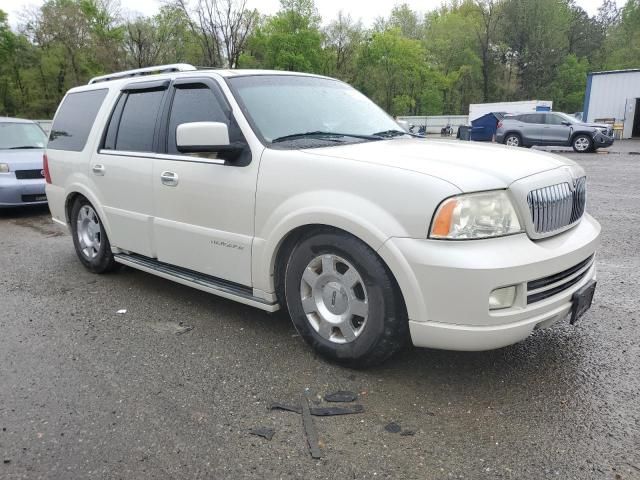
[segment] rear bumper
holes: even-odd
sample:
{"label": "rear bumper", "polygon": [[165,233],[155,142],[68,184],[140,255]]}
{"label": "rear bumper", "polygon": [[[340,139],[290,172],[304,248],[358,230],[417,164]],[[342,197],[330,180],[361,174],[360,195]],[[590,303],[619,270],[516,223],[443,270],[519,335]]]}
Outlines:
{"label": "rear bumper", "polygon": [[[589,262],[579,271],[580,277],[569,285],[570,276],[559,282],[563,288],[545,298],[534,301],[531,295],[539,290],[530,290],[529,282],[568,270],[593,256],[599,241],[600,225],[586,213],[582,220],[572,229],[545,240],[533,241],[523,234],[493,239],[460,242],[408,239],[392,239],[383,247],[401,253],[410,271],[401,277],[400,285],[409,314],[412,341],[416,346],[455,350],[485,350],[503,347],[525,339],[533,330],[548,326],[567,317],[571,310],[573,293],[596,277],[595,262]],[[494,289],[515,285],[516,299],[513,306],[500,310],[489,310],[489,296]],[[541,289],[551,289],[555,284]]]}
{"label": "rear bumper", "polygon": [[44,179],[21,180],[16,179],[14,174],[10,172],[6,174],[0,174],[0,207],[10,207],[28,205],[40,205],[47,204],[47,200],[30,201],[28,197],[32,197],[45,195],[45,186],[46,184]]}

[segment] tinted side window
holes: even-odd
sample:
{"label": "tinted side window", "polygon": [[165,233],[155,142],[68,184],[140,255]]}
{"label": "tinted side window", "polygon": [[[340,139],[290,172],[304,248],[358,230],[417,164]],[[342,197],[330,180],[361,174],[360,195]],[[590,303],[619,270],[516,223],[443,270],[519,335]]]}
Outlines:
{"label": "tinted side window", "polygon": [[192,85],[186,85],[176,88],[169,120],[168,143],[168,153],[179,153],[176,146],[176,134],[177,126],[183,123],[205,121],[220,122],[229,124],[228,116],[227,112],[223,109],[215,95],[209,88],[201,84],[196,84]]}
{"label": "tinted side window", "polygon": [[523,115],[523,117],[522,121],[527,123],[534,124],[543,124],[544,122],[544,115],[542,114],[526,114],[528,115]]}
{"label": "tinted side window", "polygon": [[107,89],[100,89],[68,94],[61,105],[53,123],[47,147],[51,149],[75,151],[82,151],[86,144],[89,134],[99,110],[108,91]]}
{"label": "tinted side window", "polygon": [[547,114],[545,115],[546,119],[546,123],[552,125],[561,125],[564,120],[563,118],[557,115],[551,114]]}
{"label": "tinted side window", "polygon": [[[153,151],[153,144],[155,127],[165,90],[147,90],[143,91],[132,91],[127,96],[123,107],[115,140],[115,149],[127,151],[149,152]],[[116,115],[113,115],[112,122],[117,120]]]}
{"label": "tinted side window", "polygon": [[173,154],[180,154],[176,145],[176,133],[178,125],[184,123],[206,121],[227,123],[229,131],[229,139],[231,143],[244,142],[244,137],[231,112],[226,104],[221,99],[222,93],[219,93],[220,97],[206,85],[200,83],[176,85],[176,88],[169,118],[167,145],[167,152]]}

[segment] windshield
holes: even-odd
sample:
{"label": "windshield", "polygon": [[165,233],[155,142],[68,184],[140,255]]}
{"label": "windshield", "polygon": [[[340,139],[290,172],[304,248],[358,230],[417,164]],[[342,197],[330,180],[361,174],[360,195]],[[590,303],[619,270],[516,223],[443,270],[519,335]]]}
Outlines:
{"label": "windshield", "polygon": [[309,136],[321,144],[316,146],[334,145],[349,142],[359,142],[379,139],[372,136],[381,132],[398,131],[402,128],[377,105],[353,88],[337,80],[291,75],[256,75],[229,78],[229,82],[238,101],[258,134],[266,142],[280,145],[284,141],[284,148],[300,148],[301,140],[308,147]]}
{"label": "windshield", "polygon": [[21,149],[44,148],[46,140],[46,136],[42,129],[37,125],[33,123],[24,123],[0,122],[0,149]]}

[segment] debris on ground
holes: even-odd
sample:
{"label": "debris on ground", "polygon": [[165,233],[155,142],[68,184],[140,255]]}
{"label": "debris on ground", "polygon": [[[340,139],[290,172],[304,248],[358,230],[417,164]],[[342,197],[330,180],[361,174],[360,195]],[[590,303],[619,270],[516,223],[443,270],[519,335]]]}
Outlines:
{"label": "debris on ground", "polygon": [[303,427],[312,459],[321,459],[321,454],[317,431],[313,422],[310,411],[308,399],[305,397],[301,397]]}
{"label": "debris on ground", "polygon": [[249,433],[252,435],[259,436],[264,438],[269,441],[272,439],[275,433],[275,430],[271,428],[265,427],[258,427],[260,428],[255,428],[250,430]]}
{"label": "debris on ground", "polygon": [[408,429],[404,429],[400,434],[402,436],[413,436],[416,434],[415,430]]}
{"label": "debris on ground", "polygon": [[359,404],[354,404],[356,405],[341,407],[312,407],[310,410],[311,415],[318,416],[331,416],[352,414],[363,413],[365,408]]}
{"label": "debris on ground", "polygon": [[395,422],[391,422],[384,426],[385,430],[390,433],[399,433],[402,429],[402,427],[397,423]]}
{"label": "debris on ground", "polygon": [[[365,411],[363,406],[359,404],[341,407],[310,407],[310,414],[314,416],[331,416],[353,414],[363,413]],[[288,411],[300,414],[302,413],[302,408],[298,405],[285,404],[283,403],[275,402],[270,405],[270,410],[281,410]]]}
{"label": "debris on ground", "polygon": [[289,411],[300,414],[302,413],[302,410],[300,406],[296,405],[285,404],[277,402],[273,402],[268,409],[273,410],[280,410]]}
{"label": "debris on ground", "polygon": [[127,313],[127,309],[121,309],[116,312],[118,314],[125,314]]}
{"label": "debris on ground", "polygon": [[328,402],[354,402],[357,398],[357,394],[353,392],[349,391],[337,391],[337,392],[326,394],[323,399]]}
{"label": "debris on ground", "polygon": [[181,335],[190,331],[194,329],[194,327],[189,325],[183,325],[183,322],[179,322],[179,326],[175,333],[177,335]]}

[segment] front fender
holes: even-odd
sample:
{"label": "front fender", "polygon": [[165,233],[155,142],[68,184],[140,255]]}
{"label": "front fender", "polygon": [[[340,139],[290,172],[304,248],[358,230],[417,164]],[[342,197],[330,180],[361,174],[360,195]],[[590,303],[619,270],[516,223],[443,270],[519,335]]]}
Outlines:
{"label": "front fender", "polygon": [[[347,192],[321,191],[307,192],[288,198],[266,217],[254,239],[253,250],[252,273],[254,288],[267,292],[274,292],[273,273],[278,250],[289,233],[301,227],[313,225],[329,226],[350,233],[361,240],[374,250],[378,250],[390,236],[407,237],[408,233],[395,217],[375,203]],[[322,200],[320,205],[318,199]]]}

